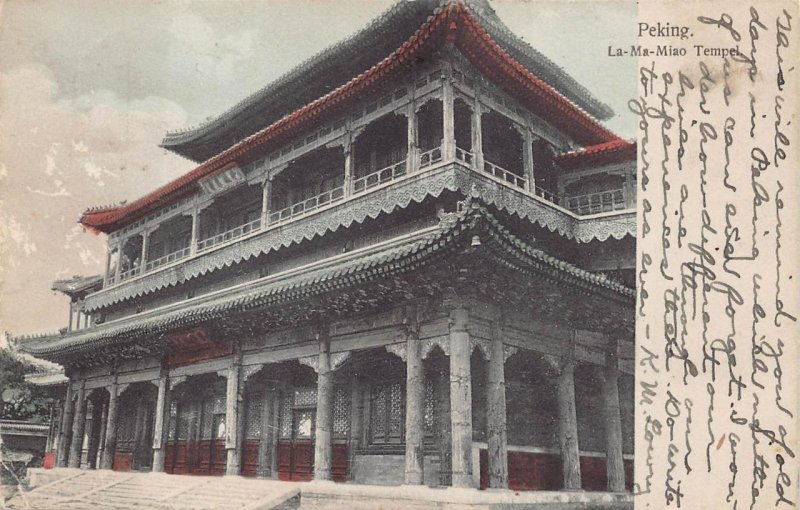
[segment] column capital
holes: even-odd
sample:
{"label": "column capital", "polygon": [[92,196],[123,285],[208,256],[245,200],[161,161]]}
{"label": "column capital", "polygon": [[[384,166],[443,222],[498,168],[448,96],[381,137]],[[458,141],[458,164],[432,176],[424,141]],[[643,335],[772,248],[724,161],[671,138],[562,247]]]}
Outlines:
{"label": "column capital", "polygon": [[457,307],[450,310],[449,319],[449,327],[451,332],[469,332],[469,311],[462,305],[458,305]]}

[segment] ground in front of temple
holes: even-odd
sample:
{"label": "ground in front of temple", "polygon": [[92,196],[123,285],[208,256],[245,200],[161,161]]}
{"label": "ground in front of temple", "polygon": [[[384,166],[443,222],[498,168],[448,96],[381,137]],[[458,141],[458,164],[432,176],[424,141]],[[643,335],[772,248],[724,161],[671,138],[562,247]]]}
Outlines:
{"label": "ground in front of temple", "polygon": [[584,510],[633,509],[631,495],[603,492],[570,492],[536,491],[525,492],[402,486],[378,486],[316,482],[287,482],[236,477],[179,476],[153,473],[128,473],[72,469],[48,470],[33,469],[29,471],[30,488],[17,494],[6,503],[7,508],[39,510],[60,509],[211,509],[321,509],[344,508],[360,510],[375,509],[464,509],[479,510],[521,509],[554,510],[580,509]]}

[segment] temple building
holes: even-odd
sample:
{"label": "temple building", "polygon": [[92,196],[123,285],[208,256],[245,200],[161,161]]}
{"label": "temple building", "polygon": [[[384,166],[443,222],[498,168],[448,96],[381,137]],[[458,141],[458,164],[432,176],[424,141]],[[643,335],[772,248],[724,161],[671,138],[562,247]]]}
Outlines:
{"label": "temple building", "polygon": [[49,442],[55,466],[304,480],[331,480],[342,483],[625,492],[631,489],[632,462],[636,212],[636,147],[600,124],[613,113],[559,67],[512,33],[485,0],[421,0],[396,4],[350,38],[314,56],[216,118],[165,137],[161,146],[194,162],[190,172],[143,197],[115,206],[87,210],[79,220],[85,228],[108,237],[108,254],[104,275],[55,283],[70,299],[70,325],[55,334],[12,337],[18,349],[64,366],[68,382]]}

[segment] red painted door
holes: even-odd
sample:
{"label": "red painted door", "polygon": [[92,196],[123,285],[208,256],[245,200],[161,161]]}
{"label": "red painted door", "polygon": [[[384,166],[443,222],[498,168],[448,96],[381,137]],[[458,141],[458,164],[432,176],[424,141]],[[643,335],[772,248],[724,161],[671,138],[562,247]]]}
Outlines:
{"label": "red painted door", "polygon": [[292,413],[292,434],[290,439],[280,441],[278,447],[279,473],[279,479],[283,480],[302,481],[313,479],[314,460],[315,409],[295,409]]}

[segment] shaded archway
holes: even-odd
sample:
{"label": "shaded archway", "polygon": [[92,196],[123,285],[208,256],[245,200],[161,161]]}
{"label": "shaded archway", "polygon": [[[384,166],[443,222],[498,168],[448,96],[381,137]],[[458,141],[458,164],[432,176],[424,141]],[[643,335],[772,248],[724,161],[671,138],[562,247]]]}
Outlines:
{"label": "shaded archway", "polygon": [[328,148],[320,147],[294,160],[274,178],[269,199],[269,222],[273,223],[289,219],[342,199],[344,195],[344,155],[341,147]]}
{"label": "shaded archway", "polygon": [[152,453],[154,418],[157,395],[157,388],[149,382],[132,383],[119,395],[118,400],[116,441],[113,460],[112,469],[119,471],[137,470],[142,471],[150,470],[152,466]]}
{"label": "shaded archway", "polygon": [[87,398],[87,419],[85,429],[86,436],[85,447],[86,459],[81,463],[90,469],[98,469],[105,445],[107,418],[109,399],[109,391],[105,388],[98,388],[91,391]]}
{"label": "shaded archway", "polygon": [[522,179],[524,175],[523,152],[523,139],[511,120],[493,111],[483,114],[481,119],[482,141],[482,150],[484,158],[484,171],[485,171],[518,187],[524,187]]}
{"label": "shaded archway", "polygon": [[138,234],[128,238],[123,242],[120,254],[119,269],[118,279],[120,281],[128,279],[140,274],[142,270],[141,263],[143,240],[142,234]]}
{"label": "shaded archway", "polygon": [[408,144],[408,121],[406,117],[390,113],[370,123],[358,137],[353,145],[354,173],[353,192],[356,193],[390,180],[405,175]]}
{"label": "shaded archway", "polygon": [[145,270],[149,271],[163,265],[182,259],[190,254],[192,231],[192,216],[178,215],[158,225],[157,229],[149,234],[146,257]]}
{"label": "shaded archway", "polygon": [[204,374],[191,377],[176,386],[172,392],[170,404],[170,415],[166,449],[165,469],[167,473],[188,474],[224,475],[227,459],[225,446],[226,412],[226,379],[216,374]]}
{"label": "shaded archway", "polygon": [[443,105],[441,100],[435,99],[431,99],[418,108],[417,113],[418,137],[419,161],[419,168],[424,168],[442,160],[443,130]]}

